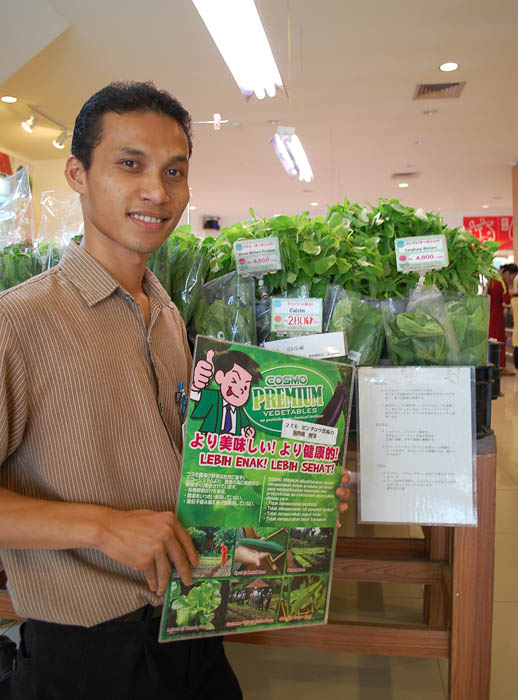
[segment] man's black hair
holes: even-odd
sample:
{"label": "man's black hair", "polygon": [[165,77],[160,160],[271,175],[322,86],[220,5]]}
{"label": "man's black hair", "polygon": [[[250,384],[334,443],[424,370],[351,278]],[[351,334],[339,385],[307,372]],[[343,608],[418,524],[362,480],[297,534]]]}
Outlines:
{"label": "man's black hair", "polygon": [[240,366],[248,372],[252,377],[251,384],[257,384],[263,378],[259,370],[259,366],[257,362],[247,354],[237,350],[230,350],[221,353],[215,354],[213,360],[214,368],[214,372],[222,370],[225,374],[229,371],[236,365]]}
{"label": "man's black hair", "polygon": [[165,115],[175,119],[185,132],[188,142],[190,156],[192,152],[192,140],[191,119],[190,115],[180,102],[169,93],[163,90],[158,90],[152,82],[113,82],[94,94],[82,107],[76,119],[74,129],[71,148],[71,152],[82,164],[87,171],[90,167],[92,158],[92,152],[102,139],[102,119],[105,114],[111,112],[122,114],[130,112],[154,112],[161,115]]}
{"label": "man's black hair", "polygon": [[511,274],[517,274],[518,272],[518,265],[517,265],[513,263],[503,265],[500,269],[500,272],[508,272]]}

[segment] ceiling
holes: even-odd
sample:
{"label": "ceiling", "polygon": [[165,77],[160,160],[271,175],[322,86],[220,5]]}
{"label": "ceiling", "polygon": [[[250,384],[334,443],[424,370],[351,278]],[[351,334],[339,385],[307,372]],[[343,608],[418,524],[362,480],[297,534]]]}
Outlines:
{"label": "ceiling", "polygon": [[[30,103],[70,127],[84,100],[113,79],[151,80],[171,92],[187,106],[194,120],[209,120],[216,111],[231,122],[217,131],[207,124],[195,127],[191,173],[192,201],[198,214],[220,215],[223,226],[248,217],[249,206],[260,216],[311,210],[317,214],[344,197],[361,202],[374,202],[379,197],[397,197],[405,203],[431,210],[480,210],[485,203],[493,210],[512,210],[511,161],[518,160],[518,1],[508,0],[262,0],[256,2],[289,95],[245,101],[190,0],[111,0],[30,0],[52,11],[53,21],[61,15],[65,30],[0,84],[0,93],[18,96],[17,105],[0,104],[0,145],[29,160],[62,159],[68,151],[57,151],[50,143],[60,130],[43,120],[29,137],[20,127]],[[315,181],[308,185],[288,178],[268,143],[277,126],[271,120],[296,127],[314,171]],[[416,84],[467,81],[460,99],[413,101]],[[32,26],[26,4],[7,0],[15,14],[11,34],[23,48],[26,25],[44,30],[44,15],[37,15],[37,26]],[[391,173],[418,171],[407,190],[399,189]],[[454,73],[440,73],[439,64],[454,59],[461,67]],[[431,117],[423,113],[431,108],[437,110]]]}

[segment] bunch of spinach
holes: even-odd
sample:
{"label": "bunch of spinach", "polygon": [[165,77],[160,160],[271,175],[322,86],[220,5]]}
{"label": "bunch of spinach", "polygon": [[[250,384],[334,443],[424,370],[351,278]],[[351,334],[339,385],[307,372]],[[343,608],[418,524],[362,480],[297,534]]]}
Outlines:
{"label": "bunch of spinach", "polygon": [[[220,582],[207,580],[199,584],[194,584],[186,595],[181,595],[173,600],[170,605],[170,609],[176,611],[176,627],[195,626],[202,626],[204,629],[211,630],[215,629],[213,622],[216,610],[221,603],[222,599]],[[179,584],[176,582],[172,584],[172,597],[179,587]]]}
{"label": "bunch of spinach", "polygon": [[343,332],[345,336],[346,356],[342,358],[335,358],[335,361],[346,361],[361,365],[377,365],[379,362],[385,338],[382,312],[380,306],[380,302],[362,297],[355,292],[347,291],[336,285],[329,285],[326,295],[324,306],[324,327],[327,332]]}
{"label": "bunch of spinach", "polygon": [[235,271],[225,276],[214,280],[203,286],[189,328],[190,334],[193,339],[197,334],[245,344],[256,345],[255,308],[255,286],[252,278],[242,278]]}
{"label": "bunch of spinach", "polygon": [[489,299],[486,295],[474,296],[459,296],[446,302],[446,308],[451,324],[455,333],[459,350],[459,364],[480,366],[486,364],[488,344],[489,322]]}
{"label": "bunch of spinach", "polygon": [[0,292],[15,286],[28,279],[33,275],[33,266],[32,253],[31,249],[20,244],[20,246],[6,246],[0,250]]}
{"label": "bunch of spinach", "polygon": [[209,240],[201,241],[192,234],[189,226],[183,226],[176,229],[167,241],[170,254],[171,276],[169,290],[171,298],[178,308],[183,319],[186,324],[190,321],[197,304],[201,288],[207,275],[210,259],[208,252]]}

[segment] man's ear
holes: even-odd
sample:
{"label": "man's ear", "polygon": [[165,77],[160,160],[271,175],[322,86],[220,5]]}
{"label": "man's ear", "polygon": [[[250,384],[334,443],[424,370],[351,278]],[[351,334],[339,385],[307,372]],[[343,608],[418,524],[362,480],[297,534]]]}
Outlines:
{"label": "man's ear", "polygon": [[221,370],[217,370],[214,376],[214,378],[215,380],[218,385],[222,385],[221,384],[225,375],[225,373]]}
{"label": "man's ear", "polygon": [[86,172],[82,163],[78,160],[76,156],[70,155],[67,161],[65,171],[65,176],[69,185],[73,190],[81,195],[85,193],[86,189]]}

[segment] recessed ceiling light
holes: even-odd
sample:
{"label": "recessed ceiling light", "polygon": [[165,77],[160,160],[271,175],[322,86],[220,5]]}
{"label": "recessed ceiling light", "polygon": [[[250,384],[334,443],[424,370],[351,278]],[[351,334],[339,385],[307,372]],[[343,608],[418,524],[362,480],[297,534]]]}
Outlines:
{"label": "recessed ceiling light", "polygon": [[486,209],[489,208],[489,205],[485,204],[481,206],[483,207],[482,208]]}
{"label": "recessed ceiling light", "polygon": [[449,72],[457,70],[459,66],[456,62],[446,62],[442,64],[439,67],[441,71],[445,72]]}
{"label": "recessed ceiling light", "polygon": [[13,96],[7,95],[1,97],[1,101],[5,103],[9,103],[9,104],[18,102],[17,101],[17,98]]}
{"label": "recessed ceiling light", "polygon": [[432,116],[437,113],[439,112],[437,111],[439,110],[431,108],[433,109],[429,109],[423,110],[423,114],[427,116]]}
{"label": "recessed ceiling light", "polygon": [[189,205],[189,209],[192,211],[196,210],[197,207],[194,205]]}
{"label": "recessed ceiling light", "polygon": [[401,188],[408,188],[409,186],[409,184],[405,182],[400,182],[402,183],[398,183],[398,187]]}
{"label": "recessed ceiling light", "polygon": [[317,202],[311,202],[310,205],[314,207],[319,206],[319,203]]}
{"label": "recessed ceiling light", "polygon": [[424,139],[420,138],[415,141],[416,146],[417,145],[421,145],[423,144],[423,140]]}

